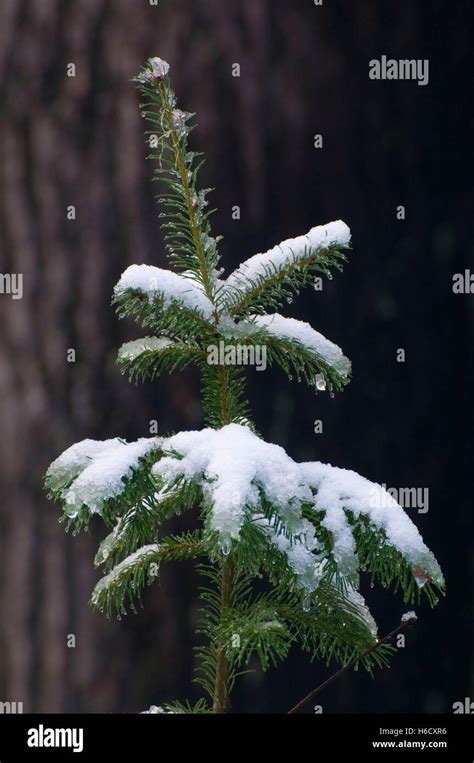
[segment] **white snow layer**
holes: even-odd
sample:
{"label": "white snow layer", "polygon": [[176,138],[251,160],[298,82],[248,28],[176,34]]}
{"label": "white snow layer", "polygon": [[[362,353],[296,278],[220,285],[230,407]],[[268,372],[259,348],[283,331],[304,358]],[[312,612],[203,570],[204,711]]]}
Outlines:
{"label": "white snow layer", "polygon": [[166,337],[145,337],[140,339],[134,340],[123,344],[120,348],[118,354],[119,360],[132,361],[144,353],[149,352],[156,352],[167,348],[173,346],[173,341]]}
{"label": "white snow layer", "polygon": [[[385,531],[388,543],[395,547],[409,563],[421,567],[436,583],[443,580],[438,563],[424,543],[416,527],[395,500],[379,485],[372,483],[354,472],[317,462],[295,463],[280,446],[267,443],[258,437],[247,427],[236,424],[230,424],[218,430],[210,429],[182,432],[162,440],[161,446],[166,454],[151,468],[154,474],[169,483],[180,477],[198,483],[211,507],[211,524],[225,543],[238,538],[246,513],[262,525],[261,504],[262,495],[271,503],[293,537],[291,543],[282,533],[276,534],[269,525],[265,530],[271,541],[287,554],[290,565],[300,577],[301,585],[313,591],[322,572],[318,558],[310,552],[318,548],[313,528],[302,516],[302,504],[309,504],[323,514],[322,522],[333,535],[334,555],[342,574],[348,574],[358,566],[355,543],[346,513],[350,511],[356,518],[363,513],[376,527]],[[171,455],[175,450],[182,458]]]}
{"label": "white snow layer", "polygon": [[[268,539],[276,548],[287,556],[288,565],[297,576],[302,587],[309,593],[316,590],[324,574],[325,562],[320,560],[311,552],[318,547],[313,525],[305,519],[301,520],[301,534],[291,540],[281,533],[277,534],[268,519],[262,515],[256,518],[257,523],[264,531]],[[348,582],[345,589],[345,596],[356,609],[359,615],[373,635],[377,636],[377,625],[361,594]]]}
{"label": "white snow layer", "polygon": [[345,510],[351,511],[357,519],[362,513],[367,516],[377,528],[384,530],[389,544],[399,550],[407,561],[414,565],[418,565],[435,580],[442,580],[442,573],[433,555],[425,545],[418,530],[398,503],[379,485],[370,481],[351,470],[343,469],[318,462],[306,462],[299,465],[302,477],[315,493],[315,505],[318,510],[324,510],[325,514],[323,524],[332,532],[334,540],[334,554],[343,571],[346,566],[350,569],[356,563],[354,542],[345,514]]}
{"label": "white snow layer", "polygon": [[312,552],[318,545],[313,526],[307,520],[301,519],[298,535],[293,535],[291,540],[281,532],[277,533],[272,523],[267,517],[261,515],[256,517],[255,522],[261,527],[270,543],[276,547],[280,552],[286,555],[289,566],[298,577],[303,588],[310,592],[317,588],[324,572],[324,562],[319,563]]}
{"label": "white snow layer", "polygon": [[94,596],[98,594],[103,590],[109,587],[109,585],[119,580],[122,573],[132,568],[138,563],[154,557],[160,550],[159,544],[148,544],[140,548],[128,556],[115,566],[109,573],[99,580],[94,589]]}
{"label": "white snow layer", "polygon": [[153,467],[153,472],[167,481],[171,481],[179,477],[199,482],[207,499],[213,504],[212,527],[227,538],[238,538],[246,510],[257,509],[260,504],[260,489],[264,492],[268,499],[291,524],[301,518],[297,503],[303,499],[312,497],[309,489],[300,482],[298,466],[280,446],[268,443],[258,438],[249,428],[236,424],[230,424],[220,429],[206,429],[199,431],[182,432],[164,440],[162,445],[165,451],[175,450],[182,455],[181,461],[171,455],[162,457]]}
{"label": "white snow layer", "polygon": [[351,365],[349,359],[344,356],[340,347],[326,338],[320,333],[311,327],[309,323],[295,319],[283,317],[278,313],[252,316],[255,324],[272,335],[293,341],[297,341],[310,351],[316,354],[328,364],[337,370],[339,374],[345,377],[350,373]]}
{"label": "white snow layer", "polygon": [[145,293],[150,301],[157,297],[162,299],[165,307],[169,307],[173,303],[179,303],[190,309],[197,309],[207,318],[211,317],[214,310],[212,303],[198,283],[190,278],[172,271],[148,265],[131,265],[123,273],[114,290],[115,294],[119,295],[128,289],[136,289]]}
{"label": "white snow layer", "polygon": [[255,279],[266,275],[269,268],[279,270],[296,260],[304,258],[318,250],[323,250],[333,246],[345,247],[349,245],[351,237],[350,229],[343,221],[339,220],[325,225],[313,227],[307,234],[285,240],[264,253],[258,253],[242,263],[234,272],[229,275],[225,282],[226,286],[232,288],[244,289],[250,286]]}
{"label": "white snow layer", "polygon": [[142,438],[135,442],[129,443],[117,438],[104,441],[84,440],[70,447],[52,463],[47,472],[48,486],[54,490],[62,490],[69,486],[64,495],[68,516],[75,517],[84,504],[94,513],[101,513],[104,501],[120,494],[124,487],[123,478],[130,475],[133,468],[138,467],[140,459],[159,446],[161,439],[156,438]]}
{"label": "white snow layer", "polygon": [[[244,425],[230,424],[221,428],[182,432],[167,438],[143,438],[131,444],[115,438],[102,442],[87,439],[65,451],[49,468],[47,478],[49,488],[62,492],[67,514],[74,518],[84,504],[93,512],[101,513],[105,500],[118,496],[124,488],[123,478],[130,474],[142,458],[158,447],[163,454],[152,467],[152,472],[160,481],[158,496],[173,489],[173,483],[180,478],[199,485],[210,508],[210,524],[219,533],[223,551],[229,548],[231,542],[238,539],[242,525],[246,519],[259,525],[269,541],[285,555],[302,588],[310,592],[316,589],[324,573],[325,561],[312,524],[302,516],[303,506],[312,507],[321,515],[321,522],[332,534],[332,552],[341,574],[348,576],[357,571],[359,564],[354,537],[347,512],[356,520],[362,515],[385,534],[387,543],[397,549],[412,567],[422,586],[430,579],[437,583],[443,583],[443,576],[436,559],[426,546],[418,530],[396,501],[380,486],[351,471],[316,462],[297,463],[290,458],[282,447],[265,442]],[[274,516],[270,520],[262,515],[262,498],[273,506],[278,520],[276,530]],[[107,555],[106,543],[99,556]]]}

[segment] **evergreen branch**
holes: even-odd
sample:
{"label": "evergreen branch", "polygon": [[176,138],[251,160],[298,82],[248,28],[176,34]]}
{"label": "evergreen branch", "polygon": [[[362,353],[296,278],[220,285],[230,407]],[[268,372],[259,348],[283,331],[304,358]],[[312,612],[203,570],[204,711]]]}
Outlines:
{"label": "evergreen branch", "polygon": [[119,318],[134,317],[143,327],[158,330],[161,334],[185,343],[198,343],[202,337],[210,339],[214,335],[212,326],[199,310],[187,308],[181,303],[176,301],[165,307],[163,299],[157,296],[151,299],[146,293],[139,289],[127,289],[119,294],[115,294],[112,301],[116,306]]}
{"label": "evergreen branch", "polygon": [[115,607],[119,617],[126,613],[125,600],[129,599],[132,611],[136,611],[134,600],[140,600],[140,592],[146,583],[151,584],[157,576],[160,563],[164,560],[179,560],[195,558],[206,554],[207,546],[200,531],[179,536],[168,536],[159,543],[150,544],[139,549],[116,565],[112,570],[97,583],[92,594],[91,603],[93,607],[105,613],[110,617]]}
{"label": "evergreen branch", "polygon": [[310,386],[316,389],[316,375],[323,376],[325,386],[331,391],[335,390],[340,391],[350,382],[350,374],[342,374],[321,355],[307,348],[300,342],[283,337],[274,336],[262,331],[253,337],[255,342],[261,341],[267,347],[267,360],[269,365],[276,364],[284,371],[290,381],[296,376],[298,382],[304,381]]}
{"label": "evergreen branch", "polygon": [[258,597],[255,602],[250,602],[245,607],[228,609],[223,615],[219,623],[218,634],[219,641],[223,644],[226,656],[229,662],[236,668],[249,664],[252,654],[256,654],[264,671],[286,658],[294,638],[284,623],[278,619],[275,610],[271,605],[267,605],[263,597]]}
{"label": "evergreen branch", "polygon": [[[342,506],[355,541],[355,553],[344,560],[335,558],[334,539],[333,535],[323,523],[326,513],[323,505],[316,510],[314,506],[308,503],[303,506],[303,516],[313,524],[318,542],[318,554],[325,562],[327,575],[337,580],[343,568],[345,577],[350,578],[353,585],[357,588],[359,584],[358,569],[370,576],[370,587],[377,581],[386,589],[392,588],[395,593],[400,590],[403,596],[404,603],[418,603],[422,596],[426,596],[432,608],[439,602],[434,587],[441,595],[445,595],[445,584],[437,580],[434,584],[423,572],[423,560],[420,556],[418,565],[421,575],[421,583],[417,584],[413,564],[406,559],[401,551],[392,545],[383,529],[376,526],[363,511],[356,518],[352,511]],[[427,558],[425,566],[428,570],[432,560]],[[315,492],[315,501],[319,500]]]}
{"label": "evergreen branch", "polygon": [[[295,338],[271,332],[256,322],[242,321],[232,327],[219,325],[220,336],[208,346],[208,365],[214,365],[211,361],[213,356],[219,360],[220,373],[224,374],[226,368],[235,367],[246,369],[265,361],[269,366],[276,364],[285,372],[290,381],[296,376],[299,383],[303,378],[309,386],[315,387],[318,374],[324,379],[324,384],[331,392],[335,389],[340,391],[350,380],[350,362],[341,354],[335,358],[329,353],[324,354],[322,345],[320,351]],[[337,347],[322,337],[329,346]],[[258,316],[251,316],[256,320]],[[292,319],[283,319],[291,322]]]}
{"label": "evergreen branch", "polygon": [[[361,614],[354,605],[340,594],[334,585],[328,586],[321,585],[312,596],[304,596],[303,605],[300,597],[293,601],[291,595],[284,602],[280,589],[275,607],[276,616],[286,624],[294,639],[300,643],[302,650],[310,653],[311,659],[320,658],[327,664],[333,659],[340,663],[345,664],[369,646],[375,644],[377,640],[369,630],[366,622],[362,619]],[[373,660],[360,657],[361,664],[371,673]],[[387,656],[380,653],[378,658],[383,659]]]}
{"label": "evergreen branch", "polygon": [[298,295],[303,287],[314,284],[314,278],[317,273],[321,273],[331,280],[333,276],[330,268],[342,271],[343,263],[347,262],[347,257],[337,246],[322,250],[318,248],[312,249],[308,247],[302,256],[293,255],[290,259],[278,265],[269,262],[265,267],[263,272],[253,277],[249,275],[243,278],[240,287],[238,283],[225,287],[224,298],[225,309],[234,317],[243,317],[250,312],[263,313],[270,309],[277,310],[285,303],[292,303],[293,295]]}
{"label": "evergreen branch", "polygon": [[205,351],[198,348],[181,343],[180,344],[161,338],[161,346],[156,346],[160,339],[152,336],[144,339],[125,343],[119,350],[117,361],[123,374],[128,372],[130,381],[139,379],[143,381],[147,378],[152,380],[164,373],[171,373],[176,370],[182,370],[191,363],[195,363],[207,355]]}
{"label": "evergreen branch", "polygon": [[81,478],[88,465],[94,463],[93,457],[78,471],[71,473],[69,477],[58,483],[49,470],[45,479],[45,485],[48,490],[48,497],[63,504],[64,513],[59,522],[66,522],[66,531],[73,527],[75,535],[81,528],[87,528],[93,514],[99,514],[106,525],[111,526],[117,521],[117,517],[138,504],[149,505],[153,502],[153,497],[156,491],[156,482],[151,474],[151,468],[159,455],[159,448],[155,447],[145,456],[139,458],[137,464],[130,467],[127,473],[123,474],[113,491],[113,495],[109,497],[106,484],[102,497],[94,484],[94,480],[90,486],[77,487],[79,478]]}
{"label": "evergreen branch", "polygon": [[183,702],[177,701],[169,703],[164,703],[163,706],[165,713],[174,714],[191,714],[193,715],[210,714],[211,710],[205,700],[201,698],[197,702],[193,704],[188,701]]}
{"label": "evergreen branch", "polygon": [[124,513],[120,516],[114,529],[102,542],[94,560],[96,566],[104,565],[108,571],[124,557],[135,551],[138,547],[147,543],[154,539],[160,526],[167,520],[197,505],[200,501],[201,491],[197,486],[180,479],[174,484],[159,492],[155,492],[153,496],[127,508]]}
{"label": "evergreen branch", "polygon": [[[305,592],[296,574],[289,566],[286,554],[271,544],[258,525],[247,523],[242,528],[240,541],[235,550],[239,570],[253,579],[263,566],[273,586],[272,592],[259,597],[252,603],[250,596],[237,607],[238,612],[252,611],[253,606],[268,620],[275,619],[283,624],[293,640],[299,641],[303,649],[311,653],[311,658],[320,657],[328,663],[333,658],[343,663],[375,641],[369,628],[367,614],[360,604],[348,599],[348,583],[336,575],[328,564],[325,575],[314,593]],[[370,660],[365,660],[364,667],[370,671],[372,666]],[[270,516],[273,508],[266,506]],[[280,525],[281,532],[285,532],[284,526]]]}
{"label": "evergreen branch", "polygon": [[[417,585],[413,567],[404,557],[402,553],[390,544],[384,531],[378,528],[362,513],[356,520],[351,511],[346,511],[346,515],[352,524],[352,532],[355,539],[361,570],[371,575],[371,585],[377,580],[387,589],[392,587],[395,594],[399,589],[402,591],[404,603],[419,602],[422,595],[426,596],[432,608],[439,602],[430,578],[426,575],[422,580],[421,585]],[[437,581],[436,588],[441,595],[445,595],[445,584]]]}
{"label": "evergreen branch", "polygon": [[288,714],[296,714],[310,701],[325,688],[330,685],[349,670],[356,667],[359,662],[375,652],[382,645],[389,644],[399,634],[412,625],[415,618],[403,620],[398,626],[379,641],[368,648],[365,652],[360,655],[355,657],[347,664],[321,684],[310,692],[288,711]]}

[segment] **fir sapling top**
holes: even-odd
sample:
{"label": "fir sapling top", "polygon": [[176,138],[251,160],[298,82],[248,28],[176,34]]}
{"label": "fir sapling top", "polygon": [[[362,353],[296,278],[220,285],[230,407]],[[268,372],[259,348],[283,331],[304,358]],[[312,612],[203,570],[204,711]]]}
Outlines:
{"label": "fir sapling top", "polygon": [[[297,463],[278,445],[267,442],[255,432],[245,394],[245,363],[209,363],[209,348],[265,345],[269,364],[320,389],[342,390],[349,381],[352,366],[339,347],[306,323],[280,314],[304,286],[313,286],[316,273],[331,278],[333,270],[342,270],[351,238],[349,227],[340,220],[311,228],[307,234],[287,240],[242,262],[227,278],[223,277],[218,249],[219,237],[212,237],[205,190],[197,189],[197,155],[188,148],[191,114],[180,110],[170,83],[170,64],[157,57],[149,59],[136,80],[142,97],[141,110],[158,142],[151,157],[156,163],[155,175],[167,218],[164,224],[166,246],[173,270],[144,264],[128,266],[115,287],[114,298],[120,317],[133,317],[146,327],[148,336],[125,343],[117,354],[121,370],[134,378],[151,379],[194,363],[202,375],[203,429],[164,436],[143,438],[131,443],[115,438],[101,442],[85,440],[68,448],[48,469],[45,482],[51,496],[63,504],[66,521],[79,530],[98,514],[111,530],[99,548],[95,561],[107,571],[93,592],[92,604],[103,611],[124,613],[128,597],[133,604],[145,584],[154,582],[159,565],[168,560],[203,559],[210,584],[202,592],[204,607],[202,633],[207,637],[207,646],[197,648],[203,677],[198,679],[211,698],[214,712],[226,711],[233,679],[255,653],[264,668],[285,657],[296,640],[314,657],[337,658],[343,665],[358,657],[368,669],[387,660],[387,645],[376,643],[376,625],[359,591],[360,571],[383,584],[401,588],[406,602],[426,594],[432,604],[437,602],[433,587],[444,590],[442,571],[410,518],[383,488],[350,471],[317,461]],[[166,535],[167,520],[188,509],[197,512],[197,530]],[[266,592],[253,590],[252,581],[266,575]],[[176,704],[165,712],[191,712],[189,705]],[[209,711],[202,699],[193,710]]]}
{"label": "fir sapling top", "polygon": [[142,83],[151,83],[161,81],[168,74],[170,67],[169,63],[158,57],[149,58],[149,65],[147,69],[136,76],[135,81]]}

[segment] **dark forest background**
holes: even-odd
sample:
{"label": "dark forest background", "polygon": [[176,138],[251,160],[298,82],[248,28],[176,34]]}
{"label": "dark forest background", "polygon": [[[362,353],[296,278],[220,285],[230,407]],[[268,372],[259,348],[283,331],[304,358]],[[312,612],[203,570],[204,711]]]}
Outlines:
{"label": "dark forest background", "polygon": [[[370,678],[361,671],[345,676],[317,700],[327,712],[451,712],[452,703],[474,695],[473,636],[474,517],[472,507],[473,295],[452,294],[452,275],[472,266],[472,173],[469,166],[471,133],[469,76],[472,13],[467,2],[326,1],[318,7],[309,0],[159,0],[157,8],[142,0],[2,0],[0,7],[0,272],[24,274],[23,300],[0,294],[0,701],[23,701],[25,711],[137,712],[152,704],[198,695],[190,685],[198,579],[185,562],[163,569],[162,583],[146,590],[144,610],[118,623],[91,611],[87,601],[97,577],[91,560],[105,527],[93,525],[91,536],[69,537],[58,523],[59,509],[44,498],[41,485],[46,466],[64,449],[81,438],[148,437],[150,419],[158,419],[160,432],[202,426],[198,379],[190,372],[140,388],[130,385],[113,364],[118,346],[141,333],[135,324],[118,320],[110,306],[111,289],[130,263],[166,264],[137,95],[130,81],[148,56],[159,55],[170,62],[181,108],[197,112],[199,125],[192,146],[208,155],[200,183],[216,187],[214,230],[224,235],[221,249],[227,272],[250,255],[322,222],[343,218],[353,230],[353,250],[344,273],[325,285],[322,293],[308,292],[286,314],[307,320],[342,347],[353,362],[354,379],[335,400],[290,383],[278,373],[249,374],[251,398],[258,428],[297,459],[317,459],[353,469],[388,486],[429,487],[429,513],[408,510],[445,570],[448,595],[433,612],[426,603],[418,609],[419,621],[389,669]],[[234,701],[235,710],[284,712],[331,671],[294,652],[287,663],[267,675],[257,671],[241,679]],[[430,85],[368,79],[368,61],[381,56],[430,59]],[[384,589],[364,591],[383,632],[395,626],[407,606]],[[323,419],[324,434],[313,434],[314,419]],[[324,149],[312,147],[315,133],[323,134]],[[406,206],[406,221],[396,220],[397,205]],[[68,205],[76,205],[76,221],[65,218]],[[406,363],[395,362],[398,348],[406,349]],[[241,64],[241,78],[231,77],[232,63]],[[67,634],[76,634],[77,648],[67,648]],[[241,220],[232,220],[232,205],[241,206]],[[65,76],[69,62],[76,64],[76,78]],[[66,362],[67,349],[76,349],[76,363]]]}

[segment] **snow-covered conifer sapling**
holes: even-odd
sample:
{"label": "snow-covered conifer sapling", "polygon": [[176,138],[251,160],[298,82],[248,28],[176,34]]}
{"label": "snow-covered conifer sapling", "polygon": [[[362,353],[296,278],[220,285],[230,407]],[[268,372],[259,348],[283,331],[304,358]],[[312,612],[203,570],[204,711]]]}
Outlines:
{"label": "snow-covered conifer sapling", "polygon": [[[110,615],[135,608],[144,586],[156,582],[161,565],[184,559],[195,559],[202,577],[200,625],[196,634],[196,677],[205,695],[197,701],[158,697],[154,712],[228,712],[235,679],[256,658],[264,670],[287,658],[290,649],[301,648],[312,658],[347,664],[359,656],[366,670],[386,664],[393,647],[377,641],[377,626],[359,591],[361,572],[372,583],[401,590],[407,603],[426,595],[432,606],[445,585],[440,567],[411,520],[387,491],[352,471],[316,462],[296,463],[282,447],[265,441],[252,421],[245,393],[245,375],[252,367],[225,362],[208,362],[211,348],[265,347],[268,365],[279,366],[286,375],[333,394],[348,384],[352,367],[340,348],[306,323],[277,312],[315,278],[341,270],[350,244],[350,230],[342,220],[323,225],[253,256],[225,278],[219,259],[219,238],[211,236],[208,189],[198,190],[199,155],[187,146],[193,115],[179,109],[171,86],[169,64],[153,57],[135,79],[140,91],[142,116],[147,120],[170,265],[172,270],[143,264],[128,266],[116,285],[113,300],[121,318],[135,317],[148,335],[123,345],[118,352],[118,366],[134,380],[153,379],[195,364],[201,372],[205,426],[200,430],[144,438],[128,443],[119,437],[102,441],[86,439],[68,448],[49,468],[44,482],[51,497],[61,502],[67,527],[77,532],[98,515],[110,531],[98,548],[95,563],[105,571],[92,593],[92,606]],[[166,534],[167,520],[186,511],[194,512],[200,528],[179,534]]]}

